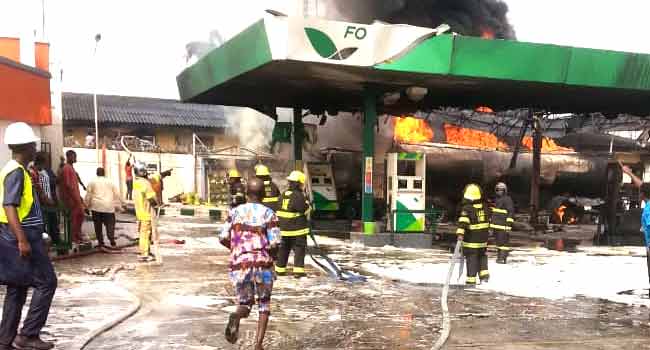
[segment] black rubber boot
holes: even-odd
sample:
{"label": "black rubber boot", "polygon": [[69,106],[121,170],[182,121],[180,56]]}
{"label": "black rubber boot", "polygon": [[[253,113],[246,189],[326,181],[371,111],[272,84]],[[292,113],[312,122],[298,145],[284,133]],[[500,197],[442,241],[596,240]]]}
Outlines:
{"label": "black rubber boot", "polygon": [[498,255],[496,261],[497,264],[506,264],[507,254],[506,252],[502,250],[498,250]]}

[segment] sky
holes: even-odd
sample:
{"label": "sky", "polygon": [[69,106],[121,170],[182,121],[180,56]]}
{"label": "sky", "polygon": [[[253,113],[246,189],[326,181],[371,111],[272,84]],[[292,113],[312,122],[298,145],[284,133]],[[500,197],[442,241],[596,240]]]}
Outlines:
{"label": "sky", "polygon": [[[209,32],[217,29],[226,40],[262,17],[266,8],[273,8],[289,14],[295,14],[294,0],[108,0],[0,0],[0,36],[20,36],[24,38],[43,38],[43,2],[45,6],[45,39],[50,42],[54,76],[62,79],[63,91],[126,95],[178,99],[175,76],[185,67],[185,44],[191,41],[207,41]],[[520,0],[505,0],[510,8],[509,18],[515,27],[519,40],[524,41],[626,51],[650,53],[650,25],[646,18],[650,10],[650,0],[546,0],[542,1]],[[94,37],[98,32],[102,35],[96,51]]]}

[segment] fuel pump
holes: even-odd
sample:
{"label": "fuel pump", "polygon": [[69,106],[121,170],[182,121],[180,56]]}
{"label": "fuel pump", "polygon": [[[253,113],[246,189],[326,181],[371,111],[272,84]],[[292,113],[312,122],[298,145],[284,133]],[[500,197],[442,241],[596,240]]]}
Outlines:
{"label": "fuel pump", "polygon": [[426,155],[422,153],[388,153],[386,161],[387,191],[386,199],[389,210],[388,221],[388,226],[394,232],[408,232],[417,233],[424,232],[425,228],[426,161]]}
{"label": "fuel pump", "polygon": [[337,195],[336,187],[331,164],[329,163],[310,162],[305,165],[306,187],[309,198],[312,204],[312,208],[317,216],[335,216],[340,207]]}

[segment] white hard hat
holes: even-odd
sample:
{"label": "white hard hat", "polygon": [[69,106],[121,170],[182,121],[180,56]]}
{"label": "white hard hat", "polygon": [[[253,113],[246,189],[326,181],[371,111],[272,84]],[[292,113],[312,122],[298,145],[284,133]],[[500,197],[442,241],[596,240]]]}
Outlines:
{"label": "white hard hat", "polygon": [[8,145],[19,145],[23,144],[36,143],[40,142],[40,138],[36,136],[32,128],[27,124],[23,122],[16,122],[7,126],[5,130],[4,137],[4,143]]}

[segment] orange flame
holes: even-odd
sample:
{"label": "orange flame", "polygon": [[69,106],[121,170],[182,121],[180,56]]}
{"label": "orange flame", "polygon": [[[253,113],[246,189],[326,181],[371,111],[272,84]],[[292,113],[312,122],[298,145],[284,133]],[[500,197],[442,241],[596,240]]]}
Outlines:
{"label": "orange flame", "polygon": [[480,130],[468,129],[449,124],[445,124],[444,126],[447,142],[449,144],[473,147],[484,149],[508,150],[508,146],[506,143],[499,141],[495,135]]}
{"label": "orange flame", "polygon": [[[554,211],[557,216],[560,224],[564,224],[565,223],[564,219],[566,214],[566,209],[568,208],[564,205],[562,205]],[[576,217],[572,216],[568,218],[567,217],[566,224],[570,225],[574,225],[578,223],[578,221]]]}
{"label": "orange flame", "polygon": [[493,30],[489,29],[483,29],[481,36],[481,38],[486,39],[495,39],[496,36]]}
{"label": "orange flame", "polygon": [[[558,153],[575,152],[574,148],[568,148],[557,145],[553,139],[547,137],[543,137],[542,144],[542,153]],[[525,136],[521,144],[529,150],[533,151],[533,138],[529,136]]]}
{"label": "orange flame", "polygon": [[475,111],[479,113],[494,113],[494,110],[492,108],[485,106],[480,106],[476,108]]}
{"label": "orange flame", "polygon": [[555,212],[559,219],[559,223],[563,223],[565,221],[563,221],[565,213],[567,207],[563,205],[560,206],[560,207],[555,210]]}
{"label": "orange flame", "polygon": [[398,117],[394,119],[394,139],[399,142],[410,143],[432,142],[434,136],[434,132],[426,121],[424,120],[412,117]]}

